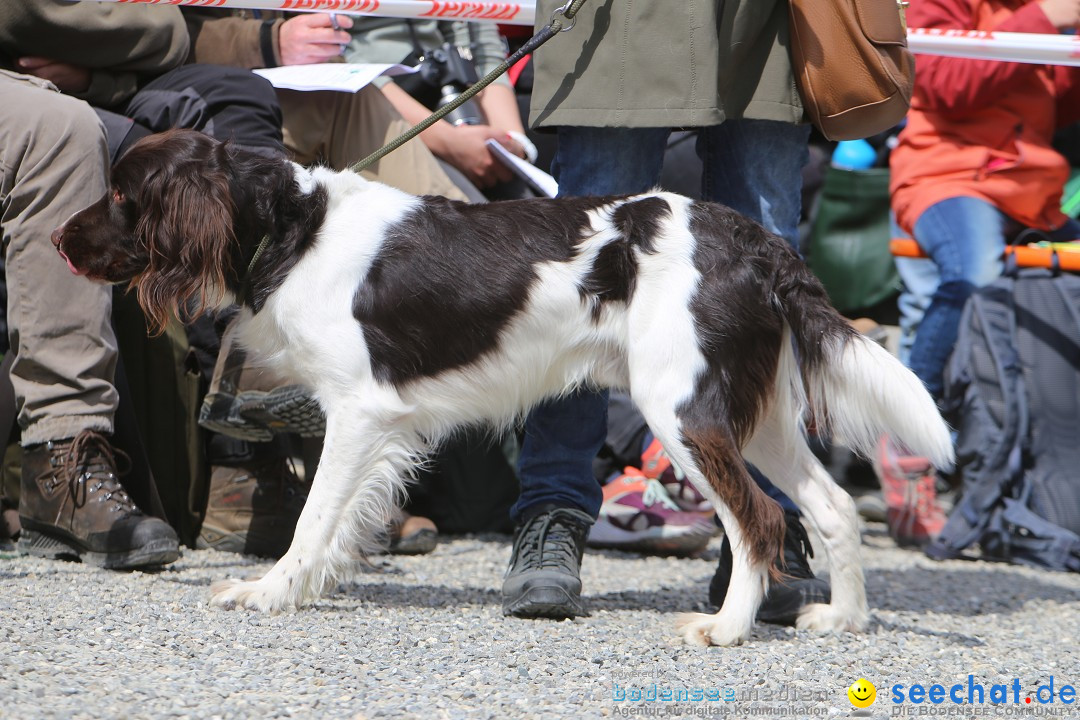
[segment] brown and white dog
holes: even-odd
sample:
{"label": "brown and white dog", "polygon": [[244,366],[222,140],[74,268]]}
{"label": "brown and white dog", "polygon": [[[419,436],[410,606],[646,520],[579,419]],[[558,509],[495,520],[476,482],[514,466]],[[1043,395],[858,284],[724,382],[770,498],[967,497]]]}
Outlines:
{"label": "brown and white dog", "polygon": [[538,402],[585,385],[626,388],[669,454],[716,509],[731,540],[734,563],[727,599],[717,614],[683,616],[680,630],[691,644],[736,644],[747,638],[783,541],[783,512],[753,482],[743,464],[748,459],[797,502],[827,548],[833,601],[805,608],[797,623],[804,628],[860,630],[868,620],[854,504],[807,448],[804,425],[808,419],[866,455],[883,433],[945,468],[953,462],[949,432],[921,383],[888,352],[855,332],[829,304],[824,289],[786,242],[728,208],[658,191],[626,197],[531,200],[475,205],[411,196],[356,175],[261,157],[192,131],[172,131],[140,140],[112,170],[112,191],[56,229],[52,240],[73,271],[96,281],[132,284],[148,317],[161,326],[179,306],[202,308],[241,303],[242,341],[254,356],[310,389],[327,416],[324,453],[289,550],[261,580],[215,583],[212,605],[278,611],[311,603],[351,566],[357,544],[370,543],[401,499],[411,467],[454,428],[484,422],[507,428]]}

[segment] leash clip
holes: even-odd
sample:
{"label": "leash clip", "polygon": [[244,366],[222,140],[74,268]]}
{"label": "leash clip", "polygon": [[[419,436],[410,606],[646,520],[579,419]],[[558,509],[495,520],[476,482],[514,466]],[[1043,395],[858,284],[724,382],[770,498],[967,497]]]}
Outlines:
{"label": "leash clip", "polygon": [[574,0],[568,0],[564,6],[554,9],[549,21],[549,26],[555,25],[557,16],[561,16],[570,22],[566,27],[561,27],[563,21],[559,21],[560,27],[559,32],[566,32],[572,29],[576,23],[576,12],[572,17],[567,17],[566,13],[574,3]]}

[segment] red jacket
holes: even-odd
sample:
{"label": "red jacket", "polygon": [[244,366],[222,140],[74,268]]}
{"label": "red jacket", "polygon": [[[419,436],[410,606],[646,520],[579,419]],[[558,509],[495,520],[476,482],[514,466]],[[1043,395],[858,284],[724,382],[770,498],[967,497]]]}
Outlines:
{"label": "red jacket", "polygon": [[[1068,218],[1060,212],[1061,191],[1070,173],[1066,159],[1050,147],[1055,129],[1080,119],[1080,68],[920,55],[916,59],[915,86],[908,123],[890,157],[892,206],[901,227],[909,233],[924,209],[949,197],[968,196],[987,200],[1018,221],[1044,230],[1059,227]],[[1020,0],[912,0],[907,15],[909,27],[1054,34],[1058,32],[1037,3]]]}

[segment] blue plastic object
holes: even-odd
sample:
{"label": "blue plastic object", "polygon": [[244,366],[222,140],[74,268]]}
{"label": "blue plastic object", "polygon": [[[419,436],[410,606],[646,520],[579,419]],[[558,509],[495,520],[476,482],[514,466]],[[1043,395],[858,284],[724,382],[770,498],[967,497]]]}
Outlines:
{"label": "blue plastic object", "polygon": [[831,159],[831,163],[834,167],[851,170],[858,170],[867,169],[873,166],[876,160],[877,154],[872,145],[864,139],[842,141],[837,144]]}

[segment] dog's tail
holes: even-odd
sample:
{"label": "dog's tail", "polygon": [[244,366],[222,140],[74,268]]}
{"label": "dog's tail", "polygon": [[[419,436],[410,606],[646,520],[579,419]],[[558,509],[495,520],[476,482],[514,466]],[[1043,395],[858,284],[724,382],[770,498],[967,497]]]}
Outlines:
{"label": "dog's tail", "polygon": [[787,275],[786,288],[777,287],[790,336],[785,333],[781,362],[781,373],[785,368],[798,404],[804,406],[818,429],[827,429],[833,439],[870,458],[880,437],[885,435],[914,454],[925,456],[939,469],[950,469],[954,461],[954,451],[949,429],[921,381],[894,356],[878,343],[857,332],[828,303],[819,282],[807,270]]}

